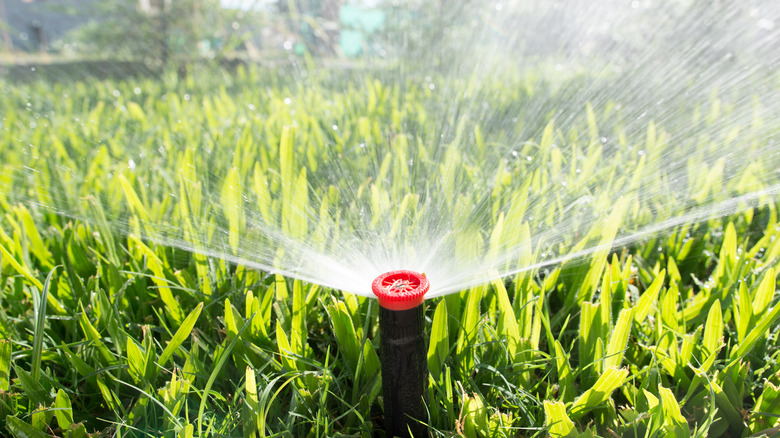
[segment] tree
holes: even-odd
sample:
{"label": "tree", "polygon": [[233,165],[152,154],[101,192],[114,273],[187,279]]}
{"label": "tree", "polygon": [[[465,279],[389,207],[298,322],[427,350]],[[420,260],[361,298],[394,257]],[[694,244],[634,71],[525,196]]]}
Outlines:
{"label": "tree", "polygon": [[153,68],[162,68],[172,63],[181,64],[202,57],[210,48],[208,42],[213,41],[227,32],[231,12],[221,8],[219,0],[105,0],[96,5],[96,18],[73,34],[74,41],[81,52],[116,59],[140,61]]}

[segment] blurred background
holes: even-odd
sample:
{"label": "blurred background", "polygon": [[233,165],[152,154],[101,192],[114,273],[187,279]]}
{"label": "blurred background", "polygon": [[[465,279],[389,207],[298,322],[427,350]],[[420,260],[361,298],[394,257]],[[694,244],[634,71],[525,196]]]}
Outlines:
{"label": "blurred background", "polygon": [[[53,65],[57,74],[127,75],[159,72],[173,67],[186,74],[186,68],[197,64],[251,62],[274,66],[309,58],[339,65],[367,65],[375,62],[404,60],[407,65],[425,64],[426,69],[453,63],[468,64],[468,57],[476,54],[481,61],[490,55],[511,56],[519,65],[541,56],[556,57],[566,62],[594,59],[617,66],[648,53],[681,53],[681,59],[666,58],[665,62],[708,65],[722,63],[760,65],[762,61],[776,59],[776,22],[765,2],[712,0],[602,1],[597,3],[577,0],[487,2],[472,0],[9,0],[0,0],[0,74],[24,77],[36,72],[43,74]],[[752,59],[738,59],[746,53]]]}

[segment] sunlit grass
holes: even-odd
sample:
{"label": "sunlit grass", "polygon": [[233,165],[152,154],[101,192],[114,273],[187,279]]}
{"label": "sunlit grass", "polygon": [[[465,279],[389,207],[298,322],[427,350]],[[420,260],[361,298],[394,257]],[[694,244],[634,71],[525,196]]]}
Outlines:
{"label": "sunlit grass", "polygon": [[[273,251],[271,260],[285,260],[260,224],[274,224],[287,237],[325,246],[344,228],[367,226],[399,239],[423,217],[425,180],[399,164],[438,153],[431,180],[443,174],[441,214],[461,224],[453,248],[461,259],[497,258],[510,248],[516,256],[493,266],[508,271],[601,244],[600,248],[574,260],[528,270],[425,302],[429,334],[429,421],[433,436],[742,436],[775,427],[780,414],[776,281],[780,245],[776,198],[764,196],[739,215],[671,227],[614,249],[610,245],[619,233],[661,217],[674,193],[665,177],[641,172],[654,154],[675,160],[663,127],[652,122],[642,127],[643,158],[616,148],[609,157],[598,144],[605,128],[626,144],[641,140],[623,138],[616,108],[585,106],[576,125],[558,127],[548,113],[523,121],[536,126],[514,128],[497,119],[461,123],[444,153],[418,144],[437,108],[423,86],[402,90],[375,80],[346,81],[343,93],[295,89],[284,80],[246,71],[214,81],[179,80],[3,85],[4,135],[1,140],[0,219],[0,422],[4,432],[17,436],[135,435],[140,436],[369,436],[383,424],[376,301],[181,249],[217,248],[228,257],[252,258],[251,250]],[[679,148],[686,201],[712,202],[764,189],[772,162],[752,157],[736,178],[726,178],[727,163],[707,159],[720,148],[712,138],[696,138],[696,147]],[[323,160],[336,151],[352,162],[343,166],[374,168],[389,178],[349,180]],[[532,80],[523,87],[482,91],[504,109],[530,98]],[[549,242],[535,240],[540,228],[571,212],[582,212]],[[638,199],[616,195],[633,184],[658,188]],[[578,193],[544,189],[561,181],[569,186],[590,183]],[[590,206],[570,210],[571,196],[590,193]],[[499,144],[529,132],[529,141],[511,150]],[[489,156],[509,154],[502,168],[485,168]],[[347,153],[362,142],[375,146],[375,155]],[[550,194],[544,205],[526,203],[529,192]],[[718,119],[715,98],[697,117]],[[494,182],[485,192],[469,188],[484,181],[484,170]],[[172,236],[179,247],[143,238]],[[409,179],[420,184],[413,193],[398,182]],[[370,206],[371,219],[358,218],[360,206]],[[764,145],[758,140],[743,153],[759,153]],[[475,205],[480,207],[466,218],[457,214]],[[474,145],[467,157],[459,142]]]}

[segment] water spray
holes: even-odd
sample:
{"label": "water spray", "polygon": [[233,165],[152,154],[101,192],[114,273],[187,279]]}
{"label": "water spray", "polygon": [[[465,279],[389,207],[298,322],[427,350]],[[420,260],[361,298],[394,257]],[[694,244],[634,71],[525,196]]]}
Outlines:
{"label": "water spray", "polygon": [[386,436],[391,437],[425,436],[427,428],[424,421],[428,418],[424,398],[428,377],[423,305],[424,296],[429,288],[429,282],[425,275],[411,271],[400,270],[385,273],[377,277],[372,284],[373,293],[378,297],[380,307],[379,316],[381,337],[380,350]]}

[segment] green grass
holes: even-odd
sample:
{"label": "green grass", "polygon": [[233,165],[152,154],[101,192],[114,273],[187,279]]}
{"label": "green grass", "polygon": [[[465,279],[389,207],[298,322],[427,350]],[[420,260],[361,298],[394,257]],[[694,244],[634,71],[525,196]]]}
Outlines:
{"label": "green grass", "polygon": [[[341,92],[304,89],[264,72],[241,71],[238,75],[152,81],[35,83],[23,86],[0,83],[4,134],[0,140],[0,333],[0,431],[15,436],[370,436],[382,422],[377,302],[138,238],[155,234],[152,224],[178,224],[183,242],[223,246],[227,253],[240,254],[243,239],[265,240],[247,225],[247,208],[298,238],[319,233],[318,225],[350,220],[350,205],[339,184],[312,185],[328,173],[321,151],[348,147],[358,140],[379,145],[393,134],[398,147],[378,160],[382,172],[395,172],[390,181],[402,181],[408,168],[389,163],[424,158],[425,148],[408,146],[434,127],[428,125],[441,103],[411,82],[406,90],[374,79],[343,80]],[[738,215],[678,226],[621,248],[607,248],[575,261],[529,271],[426,302],[429,336],[429,421],[433,436],[746,436],[776,427],[780,413],[777,269],[780,252],[778,200],[769,196]],[[554,243],[562,256],[588,245],[612,242],[621,226],[652,222],[671,193],[642,198],[659,211],[614,197],[618,187],[629,185],[645,161],[606,156],[593,145],[552,146],[585,133],[594,141],[607,128],[628,131],[611,104],[599,109],[587,104],[574,126],[556,127],[551,113],[525,119],[530,126],[508,128],[500,118],[462,126],[455,141],[472,142],[483,158],[499,143],[523,132],[538,133],[519,152],[547,164],[532,168],[520,163],[497,170],[478,243],[465,231],[456,248],[465,256],[488,256],[529,238],[534,231],[523,217],[523,196],[544,186],[549,175],[562,174],[568,182],[597,181],[603,183],[593,207],[613,206],[602,219],[573,222],[572,234]],[[687,198],[705,202],[763,188],[773,162],[753,159],[740,178],[724,178],[725,164],[707,162],[719,139],[700,135],[688,149]],[[533,78],[483,92],[505,111],[522,111],[523,101],[566,102]],[[403,188],[358,183],[377,216],[392,200],[408,203],[386,226],[399,234],[415,217],[415,198]],[[670,120],[668,128],[652,123],[641,130],[647,154],[674,153],[664,131],[687,122]],[[454,147],[438,171],[468,182],[482,162],[468,162]],[[344,207],[343,218],[323,214],[320,223],[296,213],[314,199]],[[475,201],[478,195],[443,189],[452,213]],[[715,112],[729,111],[714,97],[690,117],[719,119]],[[522,252],[517,263],[528,266],[542,259],[541,244]],[[561,213],[563,198],[549,203],[539,224]],[[131,171],[125,157],[147,154],[143,166]],[[56,214],[33,201],[61,208],[88,221]],[[296,129],[284,98],[295,94]],[[217,226],[229,231],[224,238],[207,234]],[[84,182],[67,169],[83,169]],[[741,127],[749,135],[757,122]]]}

